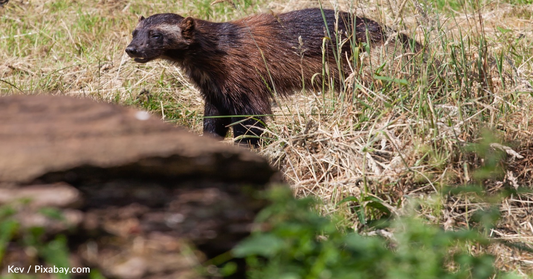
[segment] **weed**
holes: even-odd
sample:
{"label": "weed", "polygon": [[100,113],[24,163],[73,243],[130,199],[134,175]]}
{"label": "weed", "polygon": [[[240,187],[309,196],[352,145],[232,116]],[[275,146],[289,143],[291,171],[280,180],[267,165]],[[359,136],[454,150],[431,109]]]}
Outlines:
{"label": "weed", "polygon": [[[472,255],[465,245],[483,247],[491,243],[485,236],[473,230],[446,231],[436,226],[428,224],[416,217],[405,216],[389,223],[389,228],[394,234],[383,231],[377,236],[363,235],[338,229],[334,220],[308,209],[316,203],[310,198],[294,199],[289,191],[279,188],[269,192],[272,205],[262,211],[258,217],[258,226],[265,229],[256,232],[236,247],[233,252],[235,256],[245,258],[248,265],[247,278],[426,278],[517,278],[515,276],[497,271],[494,266],[494,257],[483,253]],[[233,263],[229,262],[219,271],[230,272],[235,270]]]}

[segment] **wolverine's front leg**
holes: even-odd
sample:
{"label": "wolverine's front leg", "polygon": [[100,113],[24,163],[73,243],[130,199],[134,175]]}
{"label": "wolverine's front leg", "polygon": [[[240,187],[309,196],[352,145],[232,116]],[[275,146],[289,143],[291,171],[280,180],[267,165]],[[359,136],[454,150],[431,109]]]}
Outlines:
{"label": "wolverine's front leg", "polygon": [[259,146],[260,138],[263,132],[264,124],[264,117],[260,116],[251,116],[247,118],[241,117],[235,117],[231,118],[233,130],[234,137],[237,138],[237,143],[244,145],[254,146],[255,147]]}
{"label": "wolverine's front leg", "polygon": [[221,138],[224,138],[228,132],[229,126],[231,123],[231,118],[227,116],[227,112],[224,110],[218,107],[208,100],[205,100],[204,115],[204,124],[203,129],[204,135],[208,135]]}

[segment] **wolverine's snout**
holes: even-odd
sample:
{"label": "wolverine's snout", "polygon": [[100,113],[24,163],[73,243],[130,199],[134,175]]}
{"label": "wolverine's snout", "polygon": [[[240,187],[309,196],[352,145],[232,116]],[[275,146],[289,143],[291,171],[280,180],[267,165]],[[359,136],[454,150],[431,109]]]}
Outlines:
{"label": "wolverine's snout", "polygon": [[148,62],[153,59],[146,58],[145,55],[134,46],[129,45],[125,50],[128,55],[132,58],[134,58],[134,61],[140,63],[144,63]]}
{"label": "wolverine's snout", "polygon": [[127,47],[126,50],[125,50],[128,55],[133,58],[134,57],[138,56],[139,51],[138,53],[137,47],[136,49],[135,47],[130,45],[130,46]]}

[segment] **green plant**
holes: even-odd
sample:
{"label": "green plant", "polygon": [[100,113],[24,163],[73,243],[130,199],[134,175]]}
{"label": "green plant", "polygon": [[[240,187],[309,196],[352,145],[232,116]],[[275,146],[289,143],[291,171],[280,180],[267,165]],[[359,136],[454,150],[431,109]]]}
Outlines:
{"label": "green plant", "polygon": [[390,223],[389,229],[393,232],[387,238],[380,236],[361,235],[348,229],[337,228],[335,218],[321,216],[312,208],[318,204],[311,198],[295,199],[289,190],[282,188],[275,188],[268,193],[273,204],[262,211],[257,218],[258,226],[265,229],[256,231],[233,250],[235,257],[245,258],[248,267],[247,278],[387,278],[395,279],[451,278],[513,278],[515,276],[497,271],[494,266],[494,256],[482,253],[473,255],[466,246],[486,246],[491,242],[483,235],[474,230],[464,229],[453,231],[448,231],[410,215],[399,218]]}
{"label": "green plant", "polygon": [[[38,273],[37,266],[44,267],[50,267],[65,268],[70,267],[70,262],[69,258],[70,254],[66,237],[62,233],[54,236],[47,235],[45,227],[25,227],[21,225],[16,216],[17,210],[13,204],[9,204],[0,206],[0,269],[13,264],[4,260],[6,253],[6,248],[10,246],[27,251],[26,257],[30,261],[28,265],[24,266],[29,274]],[[41,214],[49,218],[59,220],[65,220],[61,212],[54,208],[43,208],[32,214]],[[8,278],[41,278],[37,275],[17,274],[8,274]],[[71,275],[60,272],[56,272],[55,277],[61,279],[66,279],[71,278]],[[97,270],[93,270],[89,276],[92,278],[100,278]]]}

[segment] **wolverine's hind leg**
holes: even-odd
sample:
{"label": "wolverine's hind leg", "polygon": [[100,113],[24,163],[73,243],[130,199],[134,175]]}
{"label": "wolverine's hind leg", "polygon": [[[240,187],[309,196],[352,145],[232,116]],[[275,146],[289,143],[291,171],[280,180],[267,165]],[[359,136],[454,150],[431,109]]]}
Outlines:
{"label": "wolverine's hind leg", "polygon": [[227,111],[219,108],[212,103],[208,100],[205,100],[204,115],[204,125],[203,127],[204,135],[208,135],[216,137],[224,138],[229,130],[229,126],[232,120],[228,115]]}

